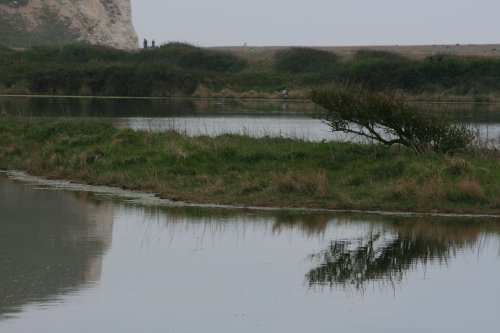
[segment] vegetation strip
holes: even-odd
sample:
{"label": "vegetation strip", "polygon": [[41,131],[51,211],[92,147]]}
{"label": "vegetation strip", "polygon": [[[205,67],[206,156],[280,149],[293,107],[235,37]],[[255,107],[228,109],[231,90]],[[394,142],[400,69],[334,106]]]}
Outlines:
{"label": "vegetation strip", "polygon": [[170,96],[271,98],[282,97],[282,93],[286,87],[290,98],[306,98],[312,85],[348,82],[360,84],[372,90],[381,91],[397,90],[420,100],[500,101],[500,57],[468,57],[443,54],[431,55],[423,59],[411,59],[395,53],[371,50],[358,50],[351,58],[345,59],[332,52],[308,48],[290,48],[271,52],[265,60],[253,61],[238,54],[197,47],[181,43],[170,43],[157,48],[128,52],[104,47],[85,45],[71,45],[51,47],[34,47],[21,51],[0,47],[0,93],[12,94],[72,95],[161,97]]}
{"label": "vegetation strip", "polygon": [[453,213],[470,213],[495,215],[500,213],[500,157],[498,152],[475,149],[465,150],[451,154],[428,153],[419,156],[400,146],[369,145],[331,142],[314,143],[293,139],[267,137],[259,138],[228,134],[213,138],[204,136],[190,137],[176,132],[154,133],[115,129],[112,125],[95,122],[14,120],[8,118],[0,121],[0,170],[24,170],[31,174],[56,179],[66,179],[86,184],[114,186],[132,190],[153,192],[160,197],[173,200],[209,204],[326,209],[369,210]]}
{"label": "vegetation strip", "polygon": [[500,218],[500,215],[488,214],[464,214],[442,213],[429,213],[431,212],[418,213],[394,211],[372,211],[362,210],[306,208],[274,207],[266,207],[235,205],[222,205],[193,203],[174,201],[167,199],[162,199],[151,193],[125,190],[117,187],[97,186],[74,183],[64,180],[53,180],[37,176],[32,176],[23,171],[9,170],[0,170],[0,174],[5,173],[9,179],[33,185],[37,185],[54,189],[77,192],[87,192],[124,199],[127,203],[131,203],[149,206],[178,207],[203,208],[212,209],[210,208],[233,210],[272,211],[288,212],[323,213],[367,214],[371,215],[392,216],[413,217],[473,218],[495,219]]}

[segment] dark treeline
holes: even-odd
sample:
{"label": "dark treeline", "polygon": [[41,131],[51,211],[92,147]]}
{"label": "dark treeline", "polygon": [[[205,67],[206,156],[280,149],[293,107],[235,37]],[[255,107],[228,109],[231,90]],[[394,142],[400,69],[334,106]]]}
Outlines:
{"label": "dark treeline", "polygon": [[293,48],[278,51],[268,64],[256,66],[232,54],[200,48],[180,43],[169,43],[158,48],[127,52],[104,47],[84,45],[74,45],[51,47],[37,47],[21,51],[0,48],[0,92],[9,93],[146,96],[192,95],[201,87],[213,93],[226,89],[236,92],[254,91],[264,93],[273,93],[284,88],[299,90],[315,85],[339,82],[361,83],[366,88],[380,91],[398,89],[410,94],[437,94],[444,95],[477,96],[500,93],[500,58],[462,57],[447,55],[430,56],[422,60],[413,60],[396,54],[380,51],[359,50],[352,59],[342,59],[332,53],[315,49]]}

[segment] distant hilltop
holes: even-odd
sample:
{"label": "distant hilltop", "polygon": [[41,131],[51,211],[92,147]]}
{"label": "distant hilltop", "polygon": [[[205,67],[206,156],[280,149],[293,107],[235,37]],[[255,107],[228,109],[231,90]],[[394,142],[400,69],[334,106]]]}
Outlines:
{"label": "distant hilltop", "polygon": [[109,46],[120,49],[133,49],[139,47],[138,37],[132,24],[130,0],[0,0],[0,45],[15,48],[23,48],[40,45],[59,45],[79,42]]}

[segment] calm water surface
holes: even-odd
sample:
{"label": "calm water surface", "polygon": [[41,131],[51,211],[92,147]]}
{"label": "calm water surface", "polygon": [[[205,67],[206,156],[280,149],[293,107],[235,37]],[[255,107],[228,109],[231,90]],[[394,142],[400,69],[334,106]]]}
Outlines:
{"label": "calm water surface", "polygon": [[351,332],[472,332],[497,333],[500,327],[500,221],[479,219],[344,215],[326,213],[274,212],[201,208],[142,206],[101,193],[63,191],[47,185],[10,179],[0,175],[0,332]]}
{"label": "calm water surface", "polygon": [[[311,116],[320,109],[311,102],[299,101],[259,100],[175,99],[110,99],[88,98],[47,98],[25,97],[0,97],[0,103],[10,116],[41,117],[63,117],[96,118],[113,123],[117,127],[153,131],[162,131],[170,129],[179,130],[191,135],[202,134],[213,136],[225,133],[246,134],[259,137],[268,135],[300,138],[313,141],[330,140],[358,140],[360,139],[340,133],[332,133],[327,125]],[[422,110],[451,113],[458,121],[470,123],[481,128],[481,134],[484,139],[493,139],[500,143],[500,104],[448,103],[418,103],[418,108]]]}

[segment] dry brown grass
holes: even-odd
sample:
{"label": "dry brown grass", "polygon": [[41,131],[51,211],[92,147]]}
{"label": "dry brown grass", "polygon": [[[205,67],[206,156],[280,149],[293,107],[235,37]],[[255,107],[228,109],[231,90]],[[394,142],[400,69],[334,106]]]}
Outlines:
{"label": "dry brown grass", "polygon": [[208,192],[210,193],[217,194],[224,194],[227,188],[225,180],[222,178],[217,178],[214,183],[208,188]]}
{"label": "dry brown grass", "polygon": [[393,183],[394,184],[389,185],[389,192],[393,198],[394,199],[409,199],[415,194],[417,185],[416,184],[415,180],[410,180],[400,179]]}
{"label": "dry brown grass", "polygon": [[463,159],[457,158],[445,157],[445,162],[446,166],[445,171],[450,174],[453,175],[457,176],[466,174],[470,172],[471,168],[470,163]]}
{"label": "dry brown grass", "polygon": [[462,199],[471,200],[484,200],[486,197],[484,190],[477,180],[473,178],[468,178],[460,181],[457,185],[457,190],[458,192],[454,194]]}
{"label": "dry brown grass", "polygon": [[350,187],[364,186],[368,186],[372,185],[374,181],[372,176],[368,173],[363,173],[365,174],[356,174],[352,176],[346,177],[346,179],[342,181],[342,183]]}
{"label": "dry brown grass", "polygon": [[265,99],[276,98],[280,97],[280,92],[269,93],[265,92],[256,92],[255,90],[251,90],[242,92],[237,92],[230,89],[225,88],[218,92],[213,91],[207,96],[202,96],[205,97],[232,98],[255,99]]}
{"label": "dry brown grass", "polygon": [[402,94],[410,101],[415,101],[434,102],[432,101],[440,102],[444,101],[451,102],[500,102],[500,94],[496,93],[483,94],[470,96],[471,95],[456,95],[448,94],[440,92],[431,92],[433,93],[426,92],[422,92],[422,93],[414,95],[406,93]]}
{"label": "dry brown grass", "polygon": [[197,88],[193,94],[191,95],[194,97],[199,98],[212,97],[213,95],[213,94],[212,90],[201,84],[199,84]]}
{"label": "dry brown grass", "polygon": [[210,177],[209,176],[204,174],[205,175],[199,175],[195,176],[196,183],[201,184],[208,184],[210,179]]}
{"label": "dry brown grass", "polygon": [[241,186],[240,190],[240,194],[245,196],[260,192],[267,187],[267,185],[264,181],[260,180],[247,180],[242,183]]}
{"label": "dry brown grass", "polygon": [[447,187],[445,182],[440,175],[434,175],[428,179],[424,183],[419,185],[415,190],[415,193],[418,201],[423,203],[434,200],[441,200],[446,198],[447,191]]}
{"label": "dry brown grass", "polygon": [[[258,92],[254,90],[245,91],[239,92],[226,88],[219,91],[213,90],[206,87],[200,84],[197,89],[193,94],[193,97],[202,98],[216,98],[239,99],[282,99],[282,91],[268,92]],[[303,88],[301,89],[294,89],[289,91],[288,97],[291,99],[309,99],[309,89]]]}
{"label": "dry brown grass", "polygon": [[5,156],[11,154],[17,153],[21,151],[21,147],[16,144],[15,144],[4,147],[0,147],[0,158]]}
{"label": "dry brown grass", "polygon": [[328,179],[325,170],[316,170],[306,175],[301,174],[293,170],[289,170],[284,174],[276,172],[271,172],[271,187],[282,193],[298,192],[303,193],[307,193],[319,197],[325,197],[328,193]]}
{"label": "dry brown grass", "polygon": [[37,148],[32,154],[29,164],[28,168],[28,172],[35,174],[40,174],[44,169],[44,158],[41,151]]}
{"label": "dry brown grass", "polygon": [[177,141],[175,140],[170,140],[165,146],[165,151],[166,153],[174,156],[178,159],[182,159],[183,160],[187,158],[188,157],[188,153],[184,147]]}
{"label": "dry brown grass", "polygon": [[343,192],[337,192],[336,194],[336,198],[338,202],[340,207],[347,208],[352,208],[356,207],[356,203],[354,201],[347,193]]}
{"label": "dry brown grass", "polygon": [[496,209],[500,209],[500,197],[496,197],[498,198],[494,198],[490,200],[490,205],[491,207]]}
{"label": "dry brown grass", "polygon": [[48,158],[47,163],[51,166],[59,166],[61,163],[61,158],[60,154],[56,153],[54,153]]}

